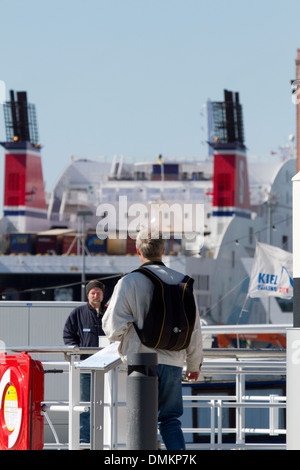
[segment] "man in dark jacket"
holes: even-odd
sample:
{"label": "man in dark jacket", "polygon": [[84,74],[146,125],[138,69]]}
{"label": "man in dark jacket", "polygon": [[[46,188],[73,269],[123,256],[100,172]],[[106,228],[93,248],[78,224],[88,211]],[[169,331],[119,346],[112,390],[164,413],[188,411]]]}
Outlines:
{"label": "man in dark jacket", "polygon": [[[63,332],[63,340],[66,345],[72,345],[80,347],[98,347],[99,343],[99,336],[106,336],[102,329],[102,319],[104,312],[102,304],[104,295],[104,284],[97,280],[91,280],[86,286],[86,294],[88,299],[88,303],[74,309],[70,314],[66,321]],[[90,412],[86,412],[80,414],[80,442],[90,442]],[[80,397],[80,401],[90,401],[90,373],[83,373],[80,377],[81,392]],[[89,356],[83,355],[81,360]]]}
{"label": "man in dark jacket", "polygon": [[99,280],[91,280],[86,287],[86,294],[88,298],[88,303],[82,306],[75,308],[70,314],[65,324],[63,334],[64,343],[68,345],[72,345],[80,347],[98,347],[99,341],[98,336],[105,336],[105,335],[102,329],[102,318],[104,313],[102,305],[104,293],[104,286]]}

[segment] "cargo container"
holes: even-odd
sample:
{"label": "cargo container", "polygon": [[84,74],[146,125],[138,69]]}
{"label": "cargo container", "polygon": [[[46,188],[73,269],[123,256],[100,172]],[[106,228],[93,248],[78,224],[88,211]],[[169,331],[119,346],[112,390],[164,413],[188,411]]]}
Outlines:
{"label": "cargo container", "polygon": [[30,255],[31,254],[35,254],[35,248],[34,250],[36,236],[35,234],[27,233],[13,233],[9,234],[9,253],[13,255],[16,254],[26,254]]}
{"label": "cargo container", "polygon": [[61,253],[61,244],[62,238],[61,236],[53,235],[38,234],[37,233],[35,247],[36,245],[36,254],[39,255],[60,255]]}
{"label": "cargo container", "polygon": [[103,254],[107,254],[107,239],[100,239],[97,235],[96,233],[89,233],[88,231],[86,238],[86,246],[89,254],[94,255]]}
{"label": "cargo container", "polygon": [[[63,235],[62,240],[62,255],[67,255],[65,254],[72,255],[76,255],[80,253],[80,249],[81,243],[80,239],[77,239],[77,235],[75,233],[73,234]],[[79,248],[78,246],[79,243]]]}
{"label": "cargo container", "polygon": [[110,255],[126,255],[127,243],[127,239],[109,238],[107,240],[107,254]]}

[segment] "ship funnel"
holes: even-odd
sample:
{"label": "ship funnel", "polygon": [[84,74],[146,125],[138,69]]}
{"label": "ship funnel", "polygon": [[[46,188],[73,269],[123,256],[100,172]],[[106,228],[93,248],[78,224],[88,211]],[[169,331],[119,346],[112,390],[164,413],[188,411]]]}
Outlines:
{"label": "ship funnel", "polygon": [[16,231],[23,232],[39,230],[48,228],[47,212],[44,183],[43,179],[42,166],[35,107],[34,105],[27,102],[27,95],[25,91],[17,92],[16,97],[14,91],[10,91],[10,101],[3,104],[6,132],[6,142],[0,142],[5,149],[4,194],[4,217],[8,218],[10,222]]}
{"label": "ship funnel", "polygon": [[246,148],[244,144],[244,137],[242,107],[239,101],[239,94],[224,89],[224,102],[212,102],[214,139],[211,144],[214,150],[213,209],[213,216],[226,217],[236,215],[250,218],[250,201],[248,175],[246,153]]}

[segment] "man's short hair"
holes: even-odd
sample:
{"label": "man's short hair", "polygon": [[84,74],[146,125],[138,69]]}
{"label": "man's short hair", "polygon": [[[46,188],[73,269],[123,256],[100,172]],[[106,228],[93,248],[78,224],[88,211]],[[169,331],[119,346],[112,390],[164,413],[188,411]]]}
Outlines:
{"label": "man's short hair", "polygon": [[138,234],[136,240],[136,246],[144,258],[149,259],[156,259],[161,257],[164,251],[165,247],[165,241],[162,237],[162,233],[159,230],[152,227],[153,228],[143,228]]}

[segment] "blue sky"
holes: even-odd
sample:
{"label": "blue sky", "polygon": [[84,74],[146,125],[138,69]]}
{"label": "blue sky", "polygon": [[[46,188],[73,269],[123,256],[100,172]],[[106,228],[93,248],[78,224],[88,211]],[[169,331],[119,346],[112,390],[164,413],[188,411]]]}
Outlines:
{"label": "blue sky", "polygon": [[[103,154],[109,161],[116,154],[138,160],[156,159],[159,152],[167,157],[197,158],[202,159],[207,156],[205,113],[203,107],[207,100],[222,101],[224,88],[239,92],[244,114],[245,137],[249,157],[270,158],[270,153],[287,142],[290,134],[294,134],[296,110],[291,100],[290,81],[295,78],[295,60],[300,41],[300,0],[283,1],[278,0],[77,0],[0,0],[1,25],[0,30],[0,79],[5,82],[7,90],[27,90],[29,101],[36,104],[46,189],[50,190],[61,172],[69,164],[71,155],[92,159]],[[2,197],[4,151],[1,147],[0,202]],[[2,105],[0,107],[0,140],[5,140]]]}

